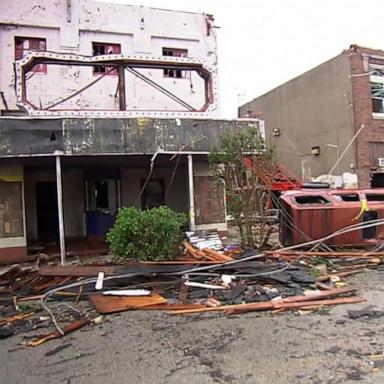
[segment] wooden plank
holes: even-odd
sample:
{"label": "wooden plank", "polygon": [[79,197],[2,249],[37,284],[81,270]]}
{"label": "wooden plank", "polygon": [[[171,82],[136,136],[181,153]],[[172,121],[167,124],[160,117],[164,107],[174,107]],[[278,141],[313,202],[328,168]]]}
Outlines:
{"label": "wooden plank", "polygon": [[205,248],[204,247],[203,252],[217,260],[224,261],[232,261],[233,259],[229,256],[228,256],[216,251],[209,248]]}
{"label": "wooden plank", "polygon": [[317,256],[327,258],[342,258],[347,257],[365,258],[380,257],[384,256],[384,252],[371,252],[366,250],[362,251],[352,251],[348,252],[336,251],[332,252],[320,251],[282,251],[276,250],[274,251],[265,251],[265,255],[276,257],[285,257],[283,256],[292,257],[315,257]]}
{"label": "wooden plank", "polygon": [[99,272],[103,272],[107,275],[117,274],[118,267],[114,266],[93,265],[87,266],[56,266],[44,265],[39,267],[39,274],[42,276],[97,276]]}
{"label": "wooden plank", "polygon": [[152,306],[160,304],[166,304],[167,300],[159,294],[154,293],[150,296],[125,297],[105,296],[98,293],[96,294],[92,294],[89,298],[91,302],[95,307],[98,313],[103,314],[112,313],[135,309],[140,309],[145,307]]}
{"label": "wooden plank", "polygon": [[31,316],[35,314],[35,312],[31,312],[27,313],[20,313],[13,316],[0,318],[0,326],[17,321],[22,320]]}
{"label": "wooden plank", "polygon": [[[63,336],[58,330],[53,331],[53,332],[39,336],[38,338],[31,341],[26,344],[28,346],[38,346],[44,343],[49,340],[59,338]],[[64,334],[65,335],[74,331],[82,327],[91,323],[91,320],[87,319],[80,319],[66,326],[62,329]]]}
{"label": "wooden plank", "polygon": [[[276,307],[281,304],[287,304],[287,308],[291,304],[295,303],[316,302],[320,303],[324,298],[335,296],[335,295],[346,294],[353,292],[357,289],[353,288],[342,288],[338,288],[331,290],[329,290],[306,296],[306,295],[293,296],[286,298],[282,298],[280,301],[274,300],[263,302],[250,303],[242,304],[226,305],[218,307],[202,309],[190,310],[191,311],[186,310],[174,311],[173,314],[185,314],[202,312],[207,311],[228,311],[237,313],[250,311],[265,310],[280,308],[285,308],[280,306]],[[349,299],[349,297],[344,297],[341,299]]]}
{"label": "wooden plank", "polygon": [[184,263],[174,265],[170,264],[163,264],[159,262],[155,264],[133,263],[130,265],[91,265],[69,266],[54,266],[44,265],[39,268],[39,274],[42,276],[98,276],[98,272],[103,272],[107,275],[118,275],[122,274],[135,273],[147,276],[156,273],[166,273],[183,271],[190,268],[189,266]]}
{"label": "wooden plank", "polygon": [[173,304],[160,304],[143,307],[139,308],[141,310],[181,310],[198,309],[207,308],[208,306],[203,304],[199,304],[189,303],[191,304],[185,303],[177,303]]}

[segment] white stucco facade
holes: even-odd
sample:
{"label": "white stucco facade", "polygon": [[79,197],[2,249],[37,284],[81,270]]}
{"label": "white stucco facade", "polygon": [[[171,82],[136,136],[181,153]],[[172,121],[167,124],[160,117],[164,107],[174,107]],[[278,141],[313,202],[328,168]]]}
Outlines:
{"label": "white stucco facade", "polygon": [[[45,51],[89,56],[93,56],[95,43],[117,46],[123,56],[139,56],[156,59],[163,56],[165,49],[199,60],[211,70],[217,85],[217,56],[216,31],[213,25],[213,19],[208,15],[150,8],[139,6],[112,4],[88,0],[40,0],[36,2],[25,0],[2,0],[0,4],[0,91],[3,95],[0,99],[0,111],[14,111],[18,109],[16,103],[14,64],[16,57],[16,39],[25,38],[45,40]],[[43,109],[55,102],[67,97],[100,77],[100,73],[95,73],[94,66],[84,67],[61,65],[48,65],[44,71],[31,71],[26,78],[28,98],[36,107]],[[183,107],[136,76],[126,71],[125,79],[126,110],[135,111],[182,111]],[[115,72],[102,77],[99,81],[73,98],[59,105],[64,110],[117,110],[120,104],[117,97],[118,77]],[[167,76],[162,69],[139,69],[141,73],[176,95],[197,109],[203,105],[205,88],[204,80],[195,72],[187,70],[178,76]],[[214,106],[203,117],[216,117],[220,115],[219,106],[219,92],[215,88]]]}

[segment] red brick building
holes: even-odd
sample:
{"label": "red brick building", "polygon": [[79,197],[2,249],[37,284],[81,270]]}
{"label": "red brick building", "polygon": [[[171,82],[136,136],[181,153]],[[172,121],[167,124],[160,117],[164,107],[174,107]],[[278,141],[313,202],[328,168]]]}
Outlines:
{"label": "red brick building", "polygon": [[351,45],[351,47],[332,59],[255,99],[239,108],[239,117],[251,116],[255,113],[260,113],[265,122],[266,135],[270,143],[276,146],[279,158],[290,168],[305,179],[331,173],[340,174],[347,172],[356,173],[358,177],[358,186],[362,188],[384,186],[384,51]]}

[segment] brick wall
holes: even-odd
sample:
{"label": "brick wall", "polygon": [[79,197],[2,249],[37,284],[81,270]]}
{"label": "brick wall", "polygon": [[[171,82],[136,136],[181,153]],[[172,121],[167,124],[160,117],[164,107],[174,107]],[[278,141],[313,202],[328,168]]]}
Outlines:
{"label": "brick wall", "polygon": [[[377,164],[373,164],[372,157],[372,152],[374,149],[374,142],[376,146],[380,143],[384,143],[384,120],[377,119],[373,119],[372,114],[372,105],[370,81],[369,75],[361,75],[367,72],[367,68],[364,67],[364,62],[362,54],[367,54],[384,56],[384,51],[374,50],[363,48],[358,48],[343,52],[349,56],[351,67],[351,76],[353,99],[353,105],[355,133],[363,123],[364,127],[360,133],[356,141],[356,167],[359,179],[359,188],[365,188],[370,187],[371,173],[376,168]],[[384,60],[377,60],[370,59],[370,63],[379,64],[384,66]]]}

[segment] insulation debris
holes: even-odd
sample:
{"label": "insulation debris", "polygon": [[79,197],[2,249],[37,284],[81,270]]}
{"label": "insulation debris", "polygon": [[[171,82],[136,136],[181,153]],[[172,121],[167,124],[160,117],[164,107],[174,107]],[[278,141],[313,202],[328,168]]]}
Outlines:
{"label": "insulation debris", "polygon": [[223,246],[222,242],[217,231],[198,231],[194,232],[186,232],[186,236],[190,244],[191,244],[196,248],[202,250],[205,248],[209,248],[215,250],[220,250]]}

